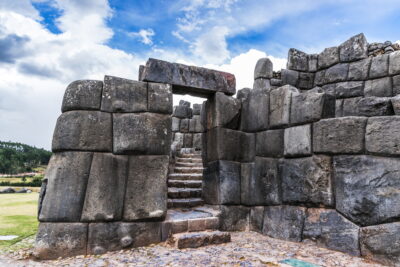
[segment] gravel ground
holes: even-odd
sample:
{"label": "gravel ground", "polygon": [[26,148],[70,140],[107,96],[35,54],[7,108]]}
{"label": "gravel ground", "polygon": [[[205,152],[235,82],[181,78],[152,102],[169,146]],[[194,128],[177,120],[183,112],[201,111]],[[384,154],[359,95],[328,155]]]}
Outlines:
{"label": "gravel ground", "polygon": [[185,249],[179,250],[165,243],[122,251],[112,252],[106,254],[95,256],[80,256],[49,261],[35,261],[28,258],[32,248],[20,248],[13,252],[4,252],[0,254],[0,266],[89,266],[87,267],[113,266],[203,266],[290,266],[278,262],[285,259],[296,259],[322,266],[364,267],[383,266],[357,257],[353,257],[346,254],[316,247],[315,245],[311,244],[289,242],[271,238],[254,232],[237,232],[232,234],[232,242],[219,245],[215,245],[194,249]]}

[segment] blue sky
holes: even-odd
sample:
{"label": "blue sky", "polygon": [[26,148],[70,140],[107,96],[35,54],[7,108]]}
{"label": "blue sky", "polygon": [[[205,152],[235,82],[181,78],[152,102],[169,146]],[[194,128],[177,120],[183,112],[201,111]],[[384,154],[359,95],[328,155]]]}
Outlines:
{"label": "blue sky", "polygon": [[56,120],[59,115],[63,92],[69,83],[78,79],[101,79],[105,74],[136,79],[139,64],[143,64],[149,57],[213,68],[234,73],[237,79],[237,88],[251,87],[254,66],[258,58],[269,56],[273,62],[276,70],[284,68],[288,49],[294,47],[309,53],[318,53],[326,47],[337,45],[354,35],[363,31],[369,42],[390,40],[394,42],[400,40],[400,1],[396,0],[279,0],[275,1],[247,0],[146,0],[130,0],[0,0],[0,91],[0,140],[18,141],[41,147],[50,148],[52,134]]}

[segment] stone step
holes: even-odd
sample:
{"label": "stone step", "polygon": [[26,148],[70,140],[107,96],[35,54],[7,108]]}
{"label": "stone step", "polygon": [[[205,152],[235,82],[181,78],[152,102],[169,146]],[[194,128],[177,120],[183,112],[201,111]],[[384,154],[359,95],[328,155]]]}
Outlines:
{"label": "stone step", "polygon": [[196,154],[192,153],[193,154],[180,154],[179,157],[182,158],[198,158],[196,159],[200,158],[201,160],[201,154],[197,154],[196,152]]}
{"label": "stone step", "polygon": [[201,173],[202,175],[203,171],[203,167],[175,167],[174,172],[177,173]]}
{"label": "stone step", "polygon": [[190,208],[205,204],[204,203],[204,201],[200,198],[187,198],[183,199],[168,199],[168,208]]}
{"label": "stone step", "polygon": [[168,178],[174,180],[202,180],[203,176],[202,173],[195,173],[191,174],[185,173],[171,173],[173,174],[169,174]]}
{"label": "stone step", "polygon": [[172,180],[168,180],[168,186],[170,187],[187,188],[202,188],[202,181],[200,180],[174,180],[170,179]]}
{"label": "stone step", "polygon": [[193,162],[195,163],[189,162],[176,162],[175,165],[175,167],[203,167],[203,164],[200,162]]}
{"label": "stone step", "polygon": [[168,197],[172,199],[183,198],[197,198],[201,197],[202,193],[202,189],[200,188],[183,188],[173,187],[169,187],[168,190]]}
{"label": "stone step", "polygon": [[203,232],[197,232],[185,233],[175,234],[170,238],[169,243],[172,244],[179,249],[190,248],[196,248],[209,245],[214,245],[218,244],[227,243],[231,241],[231,235],[227,232],[213,231],[211,232],[205,231]]}
{"label": "stone step", "polygon": [[200,158],[186,158],[176,157],[176,163],[202,163],[202,159]]}

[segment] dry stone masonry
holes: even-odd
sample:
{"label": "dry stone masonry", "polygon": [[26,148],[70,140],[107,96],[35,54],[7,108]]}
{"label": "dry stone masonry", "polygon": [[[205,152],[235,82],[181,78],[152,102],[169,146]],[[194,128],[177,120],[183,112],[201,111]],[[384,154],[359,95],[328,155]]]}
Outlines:
{"label": "dry stone masonry", "polygon": [[[296,49],[289,49],[287,68],[275,73],[269,58],[260,59],[255,66],[253,89],[245,88],[235,93],[235,78],[232,74],[152,59],[140,67],[139,82],[108,76],[102,81],[77,81],[69,85],[66,91],[60,116],[54,133],[52,157],[41,192],[39,215],[40,224],[35,253],[42,258],[91,253],[98,254],[106,251],[145,245],[166,240],[171,234],[204,230],[239,231],[256,231],[272,237],[298,242],[312,242],[327,248],[365,257],[393,266],[400,266],[400,64],[400,46],[389,42],[369,44],[362,33],[337,46],[328,48],[317,54],[307,54]],[[206,234],[182,234],[171,240],[179,247],[195,247],[230,239],[225,233],[210,232]],[[200,200],[190,212],[167,210],[168,198],[197,196]],[[202,105],[192,105],[184,101],[172,108],[172,93],[200,95],[208,98]],[[198,173],[199,179],[172,179],[167,177],[185,176],[188,172]]]}

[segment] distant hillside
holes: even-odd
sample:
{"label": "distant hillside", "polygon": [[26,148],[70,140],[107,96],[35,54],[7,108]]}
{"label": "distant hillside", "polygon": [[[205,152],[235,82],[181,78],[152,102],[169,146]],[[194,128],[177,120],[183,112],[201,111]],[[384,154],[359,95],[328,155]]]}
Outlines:
{"label": "distant hillside", "polygon": [[25,144],[9,142],[4,142],[0,141],[0,174],[13,174],[32,171],[36,167],[40,165],[44,165],[48,164],[52,152],[45,150],[30,146]]}

